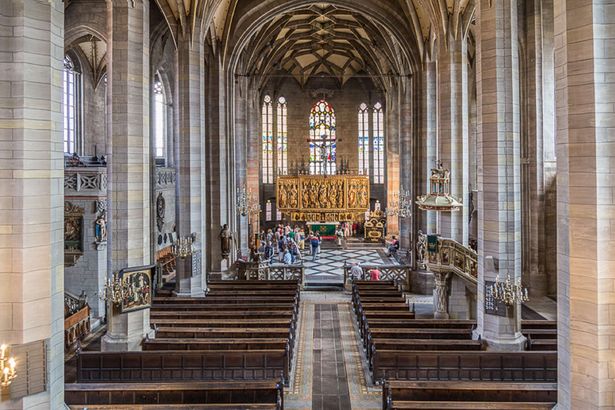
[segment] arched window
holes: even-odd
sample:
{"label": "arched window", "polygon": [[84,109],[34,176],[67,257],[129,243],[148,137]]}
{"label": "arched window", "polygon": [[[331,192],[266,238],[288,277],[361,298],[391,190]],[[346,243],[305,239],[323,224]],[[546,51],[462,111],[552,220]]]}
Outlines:
{"label": "arched window", "polygon": [[272,219],[272,205],[271,200],[267,200],[265,208],[266,212],[265,213],[266,215],[265,220],[267,221],[271,221]]}
{"label": "arched window", "polygon": [[163,85],[158,74],[156,74],[154,80],[153,88],[154,94],[154,149],[157,162],[162,161],[163,163],[166,156],[166,104]]}
{"label": "arched window", "polygon": [[272,99],[268,95],[264,97],[262,108],[262,179],[263,183],[273,183],[273,118]]}
{"label": "arched window", "polygon": [[62,102],[63,106],[64,124],[63,143],[64,141],[64,152],[69,154],[80,153],[80,116],[81,96],[80,75],[72,59],[68,55],[64,59],[63,86],[63,98]]}
{"label": "arched window", "polygon": [[373,183],[378,184],[383,184],[384,182],[385,169],[384,160],[384,113],[381,103],[376,103],[374,107],[373,116],[373,155],[374,159],[373,174]]}
{"label": "arched window", "polygon": [[334,110],[332,106],[324,100],[320,100],[312,107],[309,120],[310,128],[310,174],[324,174],[331,175],[336,174],[336,119]]}
{"label": "arched window", "polygon": [[288,145],[287,122],[287,103],[285,97],[281,97],[278,99],[277,110],[277,175],[286,175],[288,172]]}
{"label": "arched window", "polygon": [[359,175],[369,175],[370,162],[370,157],[369,153],[370,149],[369,136],[369,112],[367,104],[363,103],[359,106],[358,117],[358,170]]}

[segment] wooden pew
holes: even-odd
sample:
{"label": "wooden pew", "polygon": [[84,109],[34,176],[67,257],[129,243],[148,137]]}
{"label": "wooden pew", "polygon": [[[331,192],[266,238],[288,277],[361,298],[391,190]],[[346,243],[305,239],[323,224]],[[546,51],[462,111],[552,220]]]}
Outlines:
{"label": "wooden pew", "polygon": [[295,303],[298,301],[296,296],[239,296],[233,297],[209,295],[204,298],[188,298],[166,297],[157,297],[153,298],[153,305],[171,304],[172,305],[196,305],[219,304],[243,304],[247,302],[264,304]]}
{"label": "wooden pew", "polygon": [[226,312],[231,311],[239,311],[241,312],[250,310],[267,311],[283,311],[285,312],[290,310],[296,313],[298,312],[298,304],[292,303],[283,303],[267,304],[255,303],[229,304],[225,303],[215,304],[170,304],[162,304],[152,305],[151,311],[169,311],[173,312],[178,311],[222,311]]}
{"label": "wooden pew", "polygon": [[150,319],[182,319],[186,318],[195,319],[223,319],[227,318],[264,319],[284,319],[295,320],[296,316],[292,310],[277,311],[261,310],[237,311],[224,312],[220,311],[171,311],[155,310],[150,313]]}
{"label": "wooden pew", "polygon": [[180,350],[216,351],[221,350],[279,350],[290,349],[289,344],[289,340],[285,338],[268,338],[214,339],[209,338],[195,339],[161,338],[147,340],[143,342],[143,351]]}
{"label": "wooden pew", "polygon": [[521,320],[521,326],[522,330],[539,329],[557,329],[557,321],[553,320]]}
{"label": "wooden pew", "polygon": [[207,382],[139,383],[78,383],[65,385],[65,402],[73,409],[103,410],[110,409],[116,410],[125,409],[224,409],[284,409],[283,384],[273,381],[241,381]]}
{"label": "wooden pew", "polygon": [[236,280],[214,280],[207,283],[209,289],[224,288],[245,288],[250,289],[254,288],[269,287],[277,289],[284,288],[298,288],[300,283],[296,280],[244,280],[240,281]]}
{"label": "wooden pew", "polygon": [[383,383],[383,410],[406,409],[504,409],[512,410],[523,409],[552,409],[557,400],[557,383],[495,382],[422,381],[401,381],[395,380]]}
{"label": "wooden pew", "polygon": [[223,350],[219,351],[170,351],[118,352],[82,352],[77,358],[77,383],[113,382],[143,382],[249,380],[283,379],[288,380],[290,361],[289,353],[285,350],[273,350],[233,351]]}
{"label": "wooden pew", "polygon": [[417,380],[469,380],[492,381],[518,381],[555,382],[557,377],[557,352],[502,352],[480,351],[416,351],[382,350],[376,349],[373,355],[373,377],[376,382],[388,379]]}
{"label": "wooden pew", "polygon": [[189,327],[220,328],[242,328],[246,327],[279,328],[289,329],[294,332],[294,322],[289,319],[252,319],[236,318],[214,319],[185,318],[173,319],[164,319],[157,318],[151,319],[151,323],[163,327]]}

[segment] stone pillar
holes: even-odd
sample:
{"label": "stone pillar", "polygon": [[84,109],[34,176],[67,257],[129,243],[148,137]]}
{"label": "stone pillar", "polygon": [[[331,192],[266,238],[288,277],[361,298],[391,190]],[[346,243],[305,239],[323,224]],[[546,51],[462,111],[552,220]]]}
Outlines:
{"label": "stone pillar", "polygon": [[230,214],[237,193],[231,186],[231,175],[230,170],[233,164],[229,155],[230,149],[227,139],[226,117],[227,113],[227,101],[225,88],[226,80],[221,56],[209,50],[206,92],[206,111],[209,115],[207,132],[209,136],[206,141],[206,158],[207,176],[206,180],[207,206],[207,232],[210,243],[207,247],[207,260],[208,272],[217,273],[227,271],[230,265],[235,261],[236,247],[232,247],[231,255],[228,260],[222,259],[221,245],[219,237],[223,225],[228,224],[231,231],[236,239],[237,234],[234,218]]}
{"label": "stone pillar", "polygon": [[[108,252],[110,271],[116,272],[124,268],[144,265],[152,263],[150,225],[150,191],[151,187],[150,170],[149,106],[150,102],[149,31],[149,0],[135,0],[131,3],[124,0],[108,1],[109,42],[107,54],[108,62],[108,98],[110,121],[108,148],[108,190],[110,235]],[[139,350],[143,337],[151,331],[149,324],[149,309],[120,315],[114,305],[108,315],[109,328],[102,340],[102,351]]]}
{"label": "stone pillar", "polygon": [[[247,84],[249,80],[246,76],[237,79],[234,85],[233,99],[234,111],[234,120],[230,122],[234,128],[235,176],[236,186],[241,187],[246,187],[257,200],[258,198],[258,188],[255,192],[249,185],[247,176],[248,170],[248,142],[247,137],[248,133],[247,114],[248,99],[247,95],[248,89]],[[250,221],[254,218],[258,219],[258,215],[253,215],[243,216],[238,213],[237,217],[238,235],[237,235],[239,250],[240,248],[242,255],[249,255],[249,245],[252,239],[249,235],[250,230],[249,225]],[[251,231],[252,235],[259,232],[259,231]]]}
{"label": "stone pillar", "polygon": [[555,178],[554,172],[548,172],[546,165],[555,159],[553,150],[554,136],[554,118],[553,61],[551,56],[553,52],[553,2],[549,0],[534,0],[526,2],[526,25],[525,94],[527,102],[524,106],[526,114],[524,128],[528,130],[523,136],[521,154],[523,158],[523,262],[524,282],[529,284],[530,297],[543,296],[547,294],[546,250],[548,241],[554,241],[556,237],[547,234],[545,219],[545,191]]}
{"label": "stone pillar", "polygon": [[615,77],[612,63],[615,57],[615,6],[612,2],[555,0],[555,77],[557,123],[558,305],[558,409],[603,409],[615,407],[615,386],[613,382],[615,363],[612,344],[615,336],[615,302],[613,298],[615,246],[615,214],[613,129],[615,125]]}
{"label": "stone pillar", "polygon": [[[499,1],[481,0],[477,20],[480,40],[477,45],[478,144],[478,206],[479,210],[478,233],[478,307],[476,336],[480,335],[490,350],[523,350],[525,338],[520,332],[520,304],[511,308],[511,317],[501,317],[484,313],[485,281],[494,281],[497,273],[503,281],[508,275],[515,280],[521,276],[520,147],[519,140],[520,136],[518,51],[517,0],[503,0]],[[494,270],[487,266],[493,259]]]}
{"label": "stone pillar", "polygon": [[[176,216],[178,237],[183,237],[196,234],[195,250],[197,254],[190,263],[177,263],[177,290],[181,296],[203,296],[203,290],[206,286],[204,273],[206,257],[203,253],[205,241],[205,208],[206,204],[204,200],[205,188],[205,116],[204,87],[205,77],[203,40],[199,29],[194,29],[198,32],[181,34],[178,41],[178,61],[177,90],[179,133],[176,163],[177,173],[177,201]],[[190,272],[185,270],[191,268]]]}
{"label": "stone pillar", "polygon": [[[419,183],[420,190],[416,195],[423,195],[430,192],[430,188],[429,177],[437,159],[437,142],[438,138],[437,133],[437,87],[436,62],[429,60],[423,64],[422,79],[422,98],[421,102],[422,132],[421,140],[424,141],[419,158],[422,159],[422,170]],[[437,213],[433,211],[419,211],[423,217],[422,229],[425,234],[435,234],[438,232],[437,221]]]}
{"label": "stone pillar", "polygon": [[449,319],[449,314],[448,310],[449,302],[449,284],[450,272],[434,272],[434,286],[433,295],[434,315],[434,319]]}
{"label": "stone pillar", "polygon": [[[414,154],[412,100],[413,82],[411,78],[404,78],[400,80],[401,84],[399,88],[400,98],[400,185],[411,192],[410,196],[414,204],[415,192],[414,175],[415,163],[412,159]],[[414,257],[413,245],[416,232],[413,228],[415,219],[415,213],[409,217],[400,219],[400,246],[402,250],[407,251],[406,260],[408,264],[413,265]]]}
{"label": "stone pillar", "polygon": [[[0,402],[0,409],[61,408],[63,404],[64,375],[63,332],[63,121],[61,110],[62,93],[64,5],[60,1],[14,0],[2,0],[0,6],[0,107],[0,160],[0,270],[0,342],[12,345],[21,345],[33,342],[47,343],[46,364],[47,391],[25,397]],[[18,377],[13,383],[24,383],[25,371],[22,362]]]}
{"label": "stone pillar", "polygon": [[451,176],[450,183],[450,194],[458,198],[463,204],[462,210],[448,213],[439,213],[439,234],[466,245],[468,244],[468,202],[469,198],[468,183],[469,164],[468,149],[468,116],[467,59],[466,40],[463,36],[460,25],[457,33],[448,32],[445,39],[440,42],[440,48],[438,54],[438,127],[438,159],[442,161],[444,167],[450,169]]}
{"label": "stone pillar", "polygon": [[261,117],[259,99],[259,92],[248,81],[248,87],[243,97],[245,100],[247,120],[247,133],[246,137],[247,141],[247,184],[255,198],[262,207],[260,215],[251,220],[252,232],[260,232],[260,219],[264,218],[265,208],[264,202],[260,199],[260,143],[261,139],[260,130]]}
{"label": "stone pillar", "polygon": [[[396,89],[401,84],[396,84],[386,93],[386,105],[385,109],[386,127],[385,145],[386,153],[385,157],[386,165],[386,179],[387,207],[391,208],[392,203],[396,198],[400,191],[400,112],[399,95]],[[394,215],[392,216],[387,216],[387,236],[399,235],[399,218]],[[406,190],[410,187],[402,187]]]}

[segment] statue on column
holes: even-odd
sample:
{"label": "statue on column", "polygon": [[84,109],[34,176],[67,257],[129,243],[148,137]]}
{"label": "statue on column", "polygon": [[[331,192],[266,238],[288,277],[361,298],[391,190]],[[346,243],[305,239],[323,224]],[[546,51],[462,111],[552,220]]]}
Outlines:
{"label": "statue on column", "polygon": [[221,251],[223,259],[228,259],[230,255],[231,251],[231,247],[233,238],[233,234],[230,231],[227,224],[224,224],[221,231],[219,235],[221,242]]}
{"label": "statue on column", "polygon": [[426,269],[425,262],[425,255],[427,242],[427,238],[425,234],[419,229],[417,237],[416,250],[416,254],[417,268],[422,269]]}
{"label": "statue on column", "polygon": [[449,319],[448,306],[448,280],[450,273],[445,273],[439,272],[434,274],[434,319]]}

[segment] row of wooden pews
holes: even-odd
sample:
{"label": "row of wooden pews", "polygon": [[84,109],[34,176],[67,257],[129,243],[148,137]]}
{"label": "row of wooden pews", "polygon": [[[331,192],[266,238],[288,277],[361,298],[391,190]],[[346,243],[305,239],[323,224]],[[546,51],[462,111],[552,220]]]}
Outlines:
{"label": "row of wooden pews", "polygon": [[[553,351],[499,352],[483,351],[481,340],[473,340],[473,332],[477,322],[469,320],[450,320],[418,319],[401,304],[403,296],[393,283],[387,282],[356,281],[353,285],[352,301],[360,334],[373,380],[383,385],[383,409],[538,409],[551,408],[555,405],[557,393],[557,354]],[[523,323],[522,332],[533,340],[542,340],[556,332],[549,321],[528,321]]]}
{"label": "row of wooden pews", "polygon": [[83,352],[77,358],[77,384],[67,385],[67,402],[76,408],[101,409],[119,408],[112,406],[123,405],[146,409],[162,408],[177,409],[256,409],[283,408],[283,388],[290,375],[295,340],[300,299],[300,289],[297,281],[219,281],[210,283],[207,296],[203,298],[154,297],[149,319],[156,333],[156,338],[142,341],[143,352]]}

